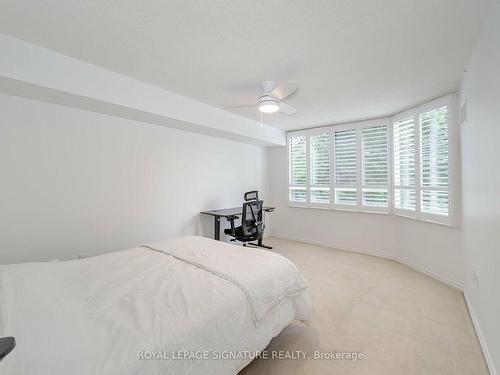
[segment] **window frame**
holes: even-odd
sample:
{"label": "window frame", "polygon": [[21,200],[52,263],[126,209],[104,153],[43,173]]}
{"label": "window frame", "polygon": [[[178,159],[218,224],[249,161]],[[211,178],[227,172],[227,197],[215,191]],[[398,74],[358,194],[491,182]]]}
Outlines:
{"label": "window frame", "polygon": [[[289,205],[298,206],[308,207],[310,202],[309,195],[309,183],[310,171],[309,162],[310,158],[309,151],[309,137],[306,130],[301,132],[287,133],[287,156],[288,174],[287,178],[288,182],[287,193]],[[292,176],[291,175],[291,163],[292,161],[290,156],[291,152],[290,147],[290,138],[297,137],[304,136],[306,140],[305,154],[306,153],[306,184],[292,184],[291,181]],[[290,197],[290,193],[291,189],[296,188],[306,188],[306,202],[291,201]]]}
{"label": "window frame", "polygon": [[[331,205],[333,209],[347,211],[358,211],[360,206],[359,195],[359,183],[360,185],[359,176],[359,156],[360,158],[359,145],[360,139],[359,135],[359,131],[356,126],[358,123],[354,124],[347,124],[336,126],[332,129],[330,129],[331,135],[333,142],[333,146],[335,143],[335,133],[345,131],[356,130],[356,184],[355,182],[354,187],[356,190],[356,204],[354,205],[342,204],[336,203],[335,195],[337,187],[336,181],[336,159],[334,149],[332,152],[331,163],[332,169],[331,190]],[[348,188],[353,188],[353,185],[352,185],[345,185],[341,187]],[[353,125],[356,125],[354,128]]]}
{"label": "window frame", "polygon": [[307,145],[306,147],[308,155],[307,156],[308,169],[307,178],[307,197],[306,202],[308,202],[311,207],[318,208],[324,208],[330,206],[332,202],[332,192],[331,188],[333,175],[332,158],[333,151],[331,143],[330,143],[329,158],[330,165],[329,166],[329,178],[330,182],[328,187],[329,189],[329,203],[315,202],[311,202],[311,189],[317,187],[326,187],[324,186],[311,183],[311,172],[312,168],[311,153],[311,137],[326,134],[330,135],[330,142],[333,141],[331,131],[322,129],[323,128],[316,128],[314,132],[309,132],[306,137],[306,141]]}
{"label": "window frame", "polygon": [[[453,93],[436,99],[388,117],[350,123],[287,132],[288,192],[288,206],[295,207],[320,208],[341,211],[387,214],[451,226],[457,226],[458,220],[458,202],[459,176],[457,168],[459,167],[459,127],[458,116],[459,100],[458,93]],[[420,114],[442,107],[447,105],[448,128],[448,216],[426,213],[421,211],[422,180],[421,175],[421,151]],[[387,207],[363,206],[363,158],[362,129],[383,125],[387,125],[388,145],[388,181],[387,188],[388,192]],[[407,119],[411,117],[414,119],[415,133],[415,211],[395,208],[394,192],[396,187],[394,183],[394,165],[393,130],[395,121]],[[349,130],[356,129],[357,176],[356,180],[357,204],[353,205],[338,204],[335,200],[335,190],[336,186],[335,175],[335,132]],[[330,203],[317,203],[311,202],[311,157],[310,152],[311,136],[330,133]],[[290,137],[301,136],[306,137],[306,202],[300,202],[290,201],[290,188],[297,186],[290,184]]]}
{"label": "window frame", "polygon": [[[290,196],[288,199],[288,206],[330,209],[341,211],[364,212],[389,213],[391,205],[391,184],[389,180],[387,186],[388,194],[388,202],[387,207],[365,206],[362,203],[362,194],[363,190],[362,177],[362,129],[378,126],[387,126],[388,142],[388,181],[391,175],[390,150],[391,126],[389,118],[381,118],[379,119],[369,120],[352,123],[301,130],[287,133],[288,180],[288,195],[291,188],[298,187],[298,185],[291,185],[291,165],[289,144],[292,137],[306,136],[306,160],[307,164],[306,183],[306,202],[300,202],[290,201]],[[357,181],[355,186],[357,193],[357,200],[356,205],[348,205],[335,203],[335,190],[336,186],[335,177],[335,153],[333,149],[335,133],[346,130],[356,130]],[[311,136],[319,135],[329,133],[331,142],[330,157],[330,203],[325,203],[311,202],[310,196],[311,188],[310,174],[311,168],[310,144],[311,140]]]}
{"label": "window frame", "polygon": [[[359,160],[360,161],[358,169],[360,182],[360,196],[358,201],[361,206],[361,211],[368,212],[390,213],[392,204],[391,199],[392,195],[391,180],[392,173],[391,168],[391,124],[389,119],[380,119],[371,124],[361,126],[358,132],[359,141],[360,143],[358,148]],[[374,206],[367,206],[363,204],[363,195],[364,189],[374,188],[373,186],[365,185],[363,183],[363,146],[362,133],[363,129],[371,128],[385,125],[387,137],[386,143],[387,149],[387,182],[386,186],[387,190],[387,203],[386,207]],[[384,188],[381,184],[378,188]]]}
{"label": "window frame", "polygon": [[[420,151],[419,153],[420,145],[420,139],[419,135],[420,133],[419,114],[418,107],[408,110],[397,114],[391,117],[390,137],[391,139],[390,151],[391,157],[391,177],[390,181],[393,194],[397,189],[415,191],[415,210],[404,209],[395,207],[395,197],[392,193],[391,205],[393,215],[417,219],[419,218],[420,196],[419,188],[420,180]],[[415,187],[395,185],[394,176],[395,167],[394,130],[394,124],[399,121],[403,120],[413,118],[415,139],[415,150],[414,154],[415,162]]]}

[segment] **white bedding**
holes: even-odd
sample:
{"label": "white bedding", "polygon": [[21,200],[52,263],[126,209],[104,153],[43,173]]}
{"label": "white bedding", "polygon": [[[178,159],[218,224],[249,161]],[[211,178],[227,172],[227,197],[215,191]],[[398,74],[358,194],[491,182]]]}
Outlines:
{"label": "white bedding", "polygon": [[[281,255],[271,252],[253,248],[239,249],[235,252],[236,248],[232,245],[202,237],[191,236],[171,239],[148,245],[145,247],[167,254],[213,273],[237,285],[246,295],[254,320],[256,324],[278,305],[288,298],[296,296],[306,290],[307,286],[304,280],[293,263]],[[298,319],[303,320],[308,320],[308,311],[300,311],[301,315]]]}
{"label": "white bedding", "polygon": [[[48,374],[52,375],[163,374],[235,374],[252,359],[240,358],[232,360],[191,359],[139,360],[140,352],[163,351],[167,356],[183,351],[195,351],[199,354],[262,350],[274,336],[295,319],[306,319],[311,307],[306,289],[293,297],[284,299],[256,324],[247,296],[240,286],[207,270],[160,252],[141,247],[87,259],[55,263],[30,263],[0,267],[0,336],[16,336],[17,346],[0,364],[0,374],[17,375]],[[245,252],[245,248],[234,248],[234,251]]]}

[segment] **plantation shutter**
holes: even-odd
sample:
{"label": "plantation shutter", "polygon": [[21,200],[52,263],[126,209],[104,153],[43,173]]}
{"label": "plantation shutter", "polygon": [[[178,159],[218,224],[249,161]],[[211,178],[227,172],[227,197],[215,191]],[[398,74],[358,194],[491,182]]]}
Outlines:
{"label": "plantation shutter", "polygon": [[425,213],[448,216],[449,206],[449,198],[448,185],[449,181],[448,130],[448,110],[447,105],[443,107],[419,114],[420,119],[421,171],[421,211]]}
{"label": "plantation shutter", "polygon": [[394,164],[393,168],[394,184],[394,207],[397,209],[415,211],[416,207],[416,150],[415,125],[414,116],[400,121],[396,121],[393,126],[393,156]]}
{"label": "plantation shutter", "polygon": [[291,205],[365,212],[384,212],[454,226],[457,196],[453,184],[457,167],[457,145],[453,138],[457,136],[459,98],[455,93],[434,100],[387,118],[288,132],[289,180],[289,201]]}
{"label": "plantation shutter", "polygon": [[381,125],[362,129],[362,205],[368,207],[388,207],[388,174],[389,170],[388,145],[388,130],[387,125]]}
{"label": "plantation shutter", "polygon": [[331,138],[329,133],[310,136],[310,163],[311,167],[310,180],[310,201],[313,203],[330,203],[330,158]]}
{"label": "plantation shutter", "polygon": [[294,136],[289,138],[289,161],[290,159],[289,174],[290,179],[289,184],[289,200],[292,202],[306,202],[307,192],[306,181],[307,183],[307,166],[306,143],[306,136]]}
{"label": "plantation shutter", "polygon": [[335,178],[335,203],[341,205],[357,205],[357,129],[350,129],[352,130],[338,131],[334,132],[334,142]]}

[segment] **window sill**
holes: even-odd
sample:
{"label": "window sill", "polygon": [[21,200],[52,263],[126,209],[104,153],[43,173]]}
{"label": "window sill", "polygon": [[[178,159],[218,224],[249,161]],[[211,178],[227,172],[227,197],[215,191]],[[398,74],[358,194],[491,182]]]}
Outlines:
{"label": "window sill", "polygon": [[429,218],[419,218],[414,216],[406,215],[403,213],[393,213],[393,216],[395,216],[414,221],[422,222],[432,224],[434,224],[451,228],[458,228],[458,226],[453,224],[441,221],[435,220],[433,220]]}
{"label": "window sill", "polygon": [[292,208],[309,209],[338,212],[349,213],[371,214],[392,216],[401,218],[430,224],[434,224],[450,228],[456,228],[459,226],[448,223],[428,218],[419,218],[401,213],[400,212],[396,213],[387,211],[381,211],[361,210],[345,208],[333,208],[329,205],[325,205],[324,207],[318,206],[309,206],[305,204],[295,204],[289,201],[288,207]]}
{"label": "window sill", "polygon": [[327,211],[343,212],[350,213],[361,213],[374,214],[389,215],[390,213],[386,211],[379,211],[373,210],[375,211],[367,210],[361,210],[346,208],[338,208],[340,207],[333,208],[329,205],[325,205],[324,207],[318,206],[312,206],[290,203],[289,202],[288,207],[294,208],[309,209],[315,209]]}

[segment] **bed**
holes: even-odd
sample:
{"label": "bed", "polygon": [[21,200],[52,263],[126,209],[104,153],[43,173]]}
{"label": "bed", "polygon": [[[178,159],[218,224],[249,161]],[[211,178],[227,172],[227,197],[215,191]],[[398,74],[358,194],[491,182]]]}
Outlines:
{"label": "bed", "polygon": [[305,281],[291,262],[276,253],[240,247],[201,237],[184,237],[80,260],[0,266],[0,336],[16,336],[17,346],[0,364],[0,374],[100,375],[117,374],[236,374],[284,328],[294,320],[308,321],[311,306]]}

